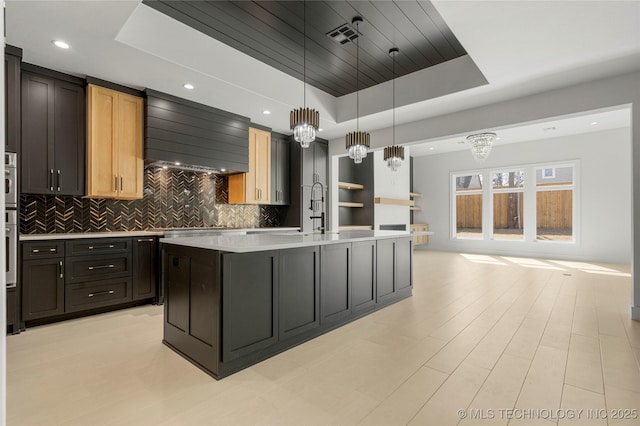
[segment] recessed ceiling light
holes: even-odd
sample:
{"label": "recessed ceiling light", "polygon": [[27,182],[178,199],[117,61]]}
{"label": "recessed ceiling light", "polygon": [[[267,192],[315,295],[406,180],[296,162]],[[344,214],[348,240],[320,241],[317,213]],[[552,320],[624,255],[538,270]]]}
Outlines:
{"label": "recessed ceiling light", "polygon": [[271,111],[269,110],[263,110],[262,114],[263,113],[265,115],[270,115],[271,113]]}
{"label": "recessed ceiling light", "polygon": [[173,163],[177,166],[182,165],[180,164],[182,163],[178,162]]}
{"label": "recessed ceiling light", "polygon": [[168,169],[168,166],[163,166],[162,169]]}
{"label": "recessed ceiling light", "polygon": [[500,137],[496,137],[496,140],[500,140],[501,138]]}
{"label": "recessed ceiling light", "polygon": [[429,150],[433,150],[436,148],[432,147],[429,147]]}
{"label": "recessed ceiling light", "polygon": [[60,40],[53,40],[52,43],[56,46],[63,49],[69,49],[70,45],[65,42]]}
{"label": "recessed ceiling light", "polygon": [[192,90],[194,89],[194,85],[189,83],[185,83],[183,86],[185,89]]}
{"label": "recessed ceiling light", "polygon": [[318,128],[318,131],[321,132],[324,130],[322,128]]}
{"label": "recessed ceiling light", "polygon": [[592,122],[591,121],[591,125],[596,125],[599,123],[596,121]]}
{"label": "recessed ceiling light", "polygon": [[222,167],[221,172],[226,172],[226,170],[227,169],[223,168]]}

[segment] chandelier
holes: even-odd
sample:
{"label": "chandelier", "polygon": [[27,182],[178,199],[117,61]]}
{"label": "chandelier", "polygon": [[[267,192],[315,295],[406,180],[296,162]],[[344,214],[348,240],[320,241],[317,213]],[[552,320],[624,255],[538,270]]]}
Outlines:
{"label": "chandelier", "polygon": [[404,157],[404,147],[395,144],[396,139],[395,124],[395,56],[399,53],[399,49],[394,47],[389,50],[389,54],[393,59],[393,99],[393,144],[384,148],[384,153],[383,157],[391,171],[396,172],[402,164]]}
{"label": "chandelier", "polygon": [[294,140],[299,143],[302,148],[308,148],[315,139],[319,126],[319,112],[315,110],[306,107],[306,0],[303,3],[304,10],[303,15],[303,83],[304,87],[303,94],[303,100],[304,104],[303,108],[296,109],[290,112],[290,128],[293,132]]}
{"label": "chandelier", "polygon": [[483,162],[489,155],[491,151],[493,143],[496,137],[496,133],[490,132],[484,132],[467,136],[466,140],[469,142],[472,155],[477,162]]}
{"label": "chandelier", "polygon": [[350,158],[353,159],[356,164],[362,163],[362,159],[366,158],[367,152],[370,146],[370,134],[367,132],[359,131],[359,44],[358,39],[360,34],[359,31],[359,24],[364,21],[361,16],[357,16],[352,19],[352,24],[356,24],[356,33],[358,36],[356,39],[356,131],[348,133],[345,137],[345,144]]}

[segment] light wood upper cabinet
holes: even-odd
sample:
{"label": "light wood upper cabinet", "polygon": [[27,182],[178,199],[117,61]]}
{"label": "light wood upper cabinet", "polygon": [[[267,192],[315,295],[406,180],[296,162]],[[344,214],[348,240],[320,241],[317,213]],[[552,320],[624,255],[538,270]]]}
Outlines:
{"label": "light wood upper cabinet", "polygon": [[94,85],[88,85],[88,196],[98,198],[138,199],[143,197],[143,98]]}
{"label": "light wood upper cabinet", "polygon": [[248,173],[233,175],[229,176],[229,204],[269,204],[271,199],[270,188],[271,190],[271,133],[253,128],[249,128],[249,169]]}

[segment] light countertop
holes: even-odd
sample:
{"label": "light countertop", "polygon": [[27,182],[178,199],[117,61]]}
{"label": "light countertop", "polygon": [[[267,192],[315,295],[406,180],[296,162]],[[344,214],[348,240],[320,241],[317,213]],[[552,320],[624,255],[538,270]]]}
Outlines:
{"label": "light countertop", "polygon": [[[104,232],[74,233],[29,234],[20,234],[19,241],[33,241],[50,240],[73,239],[98,238],[133,237],[150,236],[163,236],[167,230],[163,229],[146,231],[126,231]],[[209,231],[219,233],[223,236],[225,233],[236,234],[254,234],[280,232],[294,232],[300,229],[293,227],[272,228],[274,227],[256,228],[242,228],[238,229],[228,228],[202,228],[185,228],[189,231]],[[178,228],[171,228],[171,230],[178,230]]]}
{"label": "light countertop", "polygon": [[311,246],[344,243],[380,239],[404,237],[411,237],[417,235],[427,235],[419,232],[387,231],[343,231],[339,233],[318,234],[320,233],[276,232],[259,234],[237,235],[225,235],[205,237],[169,238],[160,239],[161,243],[229,252],[235,252],[239,253],[304,247]]}

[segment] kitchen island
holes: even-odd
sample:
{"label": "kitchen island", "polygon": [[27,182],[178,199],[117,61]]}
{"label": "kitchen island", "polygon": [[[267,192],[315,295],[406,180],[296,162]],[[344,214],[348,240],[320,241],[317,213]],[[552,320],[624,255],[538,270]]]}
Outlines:
{"label": "kitchen island", "polygon": [[264,234],[162,239],[163,284],[165,291],[164,343],[215,378],[220,379],[301,343],[412,295],[412,234],[394,231],[354,231],[335,234],[270,233]]}

